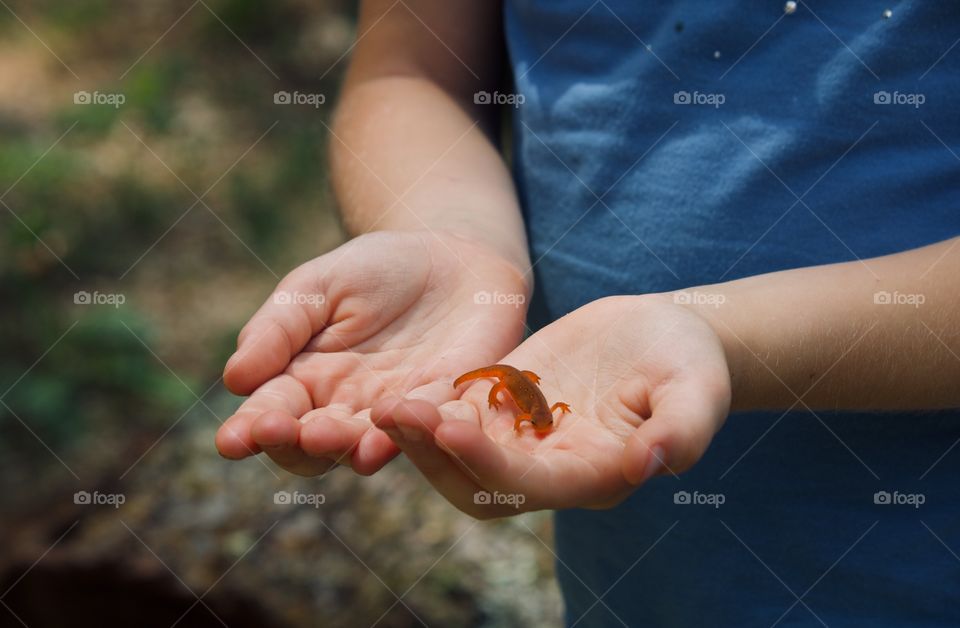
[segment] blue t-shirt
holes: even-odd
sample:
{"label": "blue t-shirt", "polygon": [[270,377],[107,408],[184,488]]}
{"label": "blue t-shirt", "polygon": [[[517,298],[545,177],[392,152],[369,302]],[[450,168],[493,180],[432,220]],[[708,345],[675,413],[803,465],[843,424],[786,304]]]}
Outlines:
{"label": "blue t-shirt", "polygon": [[[950,2],[802,1],[789,13],[781,1],[506,0],[507,44],[521,104],[515,116],[515,174],[528,228],[537,286],[529,318],[534,329],[602,296],[665,291],[797,267],[870,258],[937,242],[960,234],[960,5]],[[567,623],[582,626],[814,626],[960,626],[960,446],[960,412],[878,413],[795,412],[731,415],[700,464],[680,478],[656,478],[615,509],[556,513],[557,569],[566,604]]]}

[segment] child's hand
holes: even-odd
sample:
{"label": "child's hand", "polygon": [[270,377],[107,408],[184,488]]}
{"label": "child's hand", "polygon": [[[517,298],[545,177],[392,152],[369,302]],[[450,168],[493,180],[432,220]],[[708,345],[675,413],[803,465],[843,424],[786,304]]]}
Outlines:
{"label": "child's hand", "polygon": [[218,431],[216,442],[222,456],[238,459],[263,451],[287,470],[302,475],[321,474],[339,462],[364,475],[375,472],[399,452],[389,438],[370,424],[369,411],[374,401],[386,395],[411,396],[439,404],[457,397],[448,381],[476,363],[494,361],[515,347],[522,337],[525,306],[483,298],[485,293],[521,295],[513,300],[524,303],[528,290],[518,271],[491,251],[452,235],[421,232],[380,232],[360,236],[335,250],[305,264],[290,273],[240,333],[237,351],[227,363],[224,376],[227,387],[237,394],[252,394]]}
{"label": "child's hand", "polygon": [[[662,296],[604,298],[584,306],[533,335],[500,362],[538,373],[547,402],[568,401],[573,412],[557,418],[554,431],[542,439],[525,423],[519,434],[513,430],[514,405],[507,400],[498,411],[488,409],[487,395],[492,383],[474,382],[460,399],[435,407],[426,402],[385,399],[373,408],[373,419],[413,461],[437,490],[458,508],[478,518],[505,516],[526,510],[614,506],[654,473],[679,473],[697,462],[727,415],[730,402],[730,378],[721,341],[702,317]],[[475,356],[471,368],[488,364],[486,357]],[[487,504],[486,496],[474,497],[482,490],[494,496]]]}

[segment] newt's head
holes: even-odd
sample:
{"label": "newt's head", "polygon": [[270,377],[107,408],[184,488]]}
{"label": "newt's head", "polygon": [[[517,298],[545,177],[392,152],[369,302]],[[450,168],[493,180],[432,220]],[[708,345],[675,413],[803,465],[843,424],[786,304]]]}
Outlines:
{"label": "newt's head", "polygon": [[545,435],[553,430],[554,424],[552,414],[548,411],[544,412],[533,412],[531,418],[531,422],[536,432],[541,435]]}

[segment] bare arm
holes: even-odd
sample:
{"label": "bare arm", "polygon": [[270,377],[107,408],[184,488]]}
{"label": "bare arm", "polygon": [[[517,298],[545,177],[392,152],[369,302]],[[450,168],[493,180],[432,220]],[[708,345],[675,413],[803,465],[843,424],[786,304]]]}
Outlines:
{"label": "bare arm", "polygon": [[513,184],[495,141],[496,107],[473,104],[475,92],[496,90],[500,79],[503,50],[499,3],[467,0],[419,0],[396,4],[383,0],[367,0],[362,5],[357,45],[338,108],[331,145],[333,183],[347,227],[353,234],[376,230],[424,230],[449,233],[492,248],[524,274],[529,265],[524,229]]}
{"label": "bare arm", "polygon": [[332,180],[348,228],[359,237],[292,270],[239,333],[237,351],[226,364],[224,380],[232,392],[251,395],[218,431],[217,446],[225,457],[239,459],[263,451],[284,468],[299,475],[319,475],[340,463],[366,475],[375,472],[399,452],[387,434],[370,428],[369,409],[387,391],[440,404],[456,394],[448,380],[476,365],[494,361],[515,347],[522,337],[525,308],[477,298],[485,292],[530,293],[529,258],[515,190],[492,135],[497,111],[472,104],[474,92],[495,90],[501,67],[499,4],[466,0],[367,0],[362,7],[358,41],[331,133]]}
{"label": "bare arm", "polygon": [[928,246],[880,258],[772,273],[688,291],[693,296],[696,290],[723,298],[704,298],[691,306],[708,319],[723,342],[731,371],[734,409],[802,407],[794,393],[811,408],[877,409],[882,410],[960,407],[960,237]]}

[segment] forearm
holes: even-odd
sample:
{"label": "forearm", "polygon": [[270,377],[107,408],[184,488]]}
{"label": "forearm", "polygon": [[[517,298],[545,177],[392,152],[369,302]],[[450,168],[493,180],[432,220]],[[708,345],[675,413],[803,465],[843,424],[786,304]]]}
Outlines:
{"label": "forearm", "polygon": [[734,410],[793,407],[894,410],[960,407],[960,238],[917,249],[874,259],[773,273],[687,291],[692,308],[708,319],[723,342],[731,372]]}
{"label": "forearm", "polygon": [[481,122],[449,93],[423,77],[396,76],[379,78],[355,86],[344,95],[334,127],[336,136],[331,147],[334,186],[347,228],[354,233],[388,229],[404,230],[421,229],[450,232],[494,248],[524,272],[529,266],[524,228],[513,183],[498,149],[482,129]]}
{"label": "forearm", "polygon": [[497,112],[494,106],[474,104],[474,93],[497,90],[501,76],[503,50],[501,13],[498,3],[477,3],[470,0],[410,0],[399,5],[389,0],[366,0],[362,4],[358,41],[334,122],[330,148],[333,185],[347,229],[356,234],[374,230],[424,230],[451,233],[495,250],[525,275],[530,265],[523,223],[512,179],[496,143]]}

